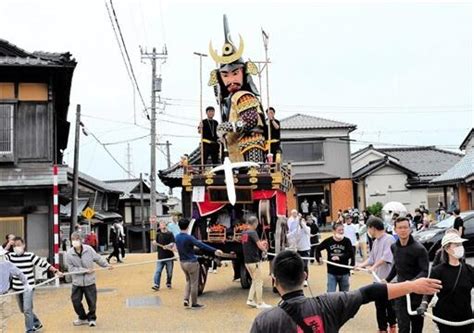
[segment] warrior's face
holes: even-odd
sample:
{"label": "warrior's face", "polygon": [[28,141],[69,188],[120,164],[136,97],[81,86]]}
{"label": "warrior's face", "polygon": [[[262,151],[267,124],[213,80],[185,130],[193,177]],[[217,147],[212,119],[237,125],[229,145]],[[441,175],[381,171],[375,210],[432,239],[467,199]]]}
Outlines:
{"label": "warrior's face", "polygon": [[241,88],[243,84],[243,67],[242,67],[229,71],[221,70],[220,73],[221,78],[225,86],[229,93],[233,93],[241,89]]}

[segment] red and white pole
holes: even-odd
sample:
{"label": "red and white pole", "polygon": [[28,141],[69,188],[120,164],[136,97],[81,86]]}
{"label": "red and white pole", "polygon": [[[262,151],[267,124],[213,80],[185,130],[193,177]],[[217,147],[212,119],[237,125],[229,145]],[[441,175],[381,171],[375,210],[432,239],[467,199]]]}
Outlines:
{"label": "red and white pole", "polygon": [[[53,164],[53,235],[54,243],[53,247],[54,255],[54,267],[59,270],[59,242],[60,244],[59,235],[59,213],[58,190],[58,166]],[[59,281],[60,280],[56,279],[56,285],[59,286]]]}

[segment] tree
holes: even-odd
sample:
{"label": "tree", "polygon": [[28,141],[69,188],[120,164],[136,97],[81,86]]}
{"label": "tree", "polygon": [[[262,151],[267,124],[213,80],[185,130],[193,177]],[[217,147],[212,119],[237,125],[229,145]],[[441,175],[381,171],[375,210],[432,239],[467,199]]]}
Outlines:
{"label": "tree", "polygon": [[380,202],[376,202],[376,203],[372,205],[367,207],[367,211],[372,215],[381,217],[381,212],[383,208],[383,204]]}

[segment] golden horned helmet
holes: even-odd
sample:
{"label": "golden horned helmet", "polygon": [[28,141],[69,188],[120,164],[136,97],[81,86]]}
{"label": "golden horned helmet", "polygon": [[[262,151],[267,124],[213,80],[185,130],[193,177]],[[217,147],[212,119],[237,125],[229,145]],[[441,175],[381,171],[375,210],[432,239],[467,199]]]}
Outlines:
{"label": "golden horned helmet", "polygon": [[223,18],[224,26],[225,42],[222,48],[222,55],[218,55],[216,50],[212,47],[212,41],[210,41],[209,46],[209,53],[213,59],[217,64],[224,65],[230,64],[238,61],[238,62],[242,64],[244,63],[241,58],[243,53],[244,47],[244,42],[241,36],[239,34],[239,48],[237,49],[233,43],[231,39],[230,31],[228,25],[227,17],[225,14]]}

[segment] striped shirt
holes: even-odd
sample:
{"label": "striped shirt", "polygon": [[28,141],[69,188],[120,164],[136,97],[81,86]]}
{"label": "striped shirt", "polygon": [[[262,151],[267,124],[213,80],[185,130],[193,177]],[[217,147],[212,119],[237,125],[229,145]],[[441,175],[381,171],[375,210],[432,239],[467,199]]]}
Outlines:
{"label": "striped shirt", "polygon": [[[10,253],[6,255],[7,260],[16,266],[26,277],[30,286],[35,285],[35,276],[34,271],[35,265],[48,270],[51,266],[46,260],[37,256],[33,253],[29,252],[24,252],[21,256],[14,253]],[[17,276],[13,276],[12,283],[12,289],[16,291],[22,291],[24,288],[23,283]]]}

